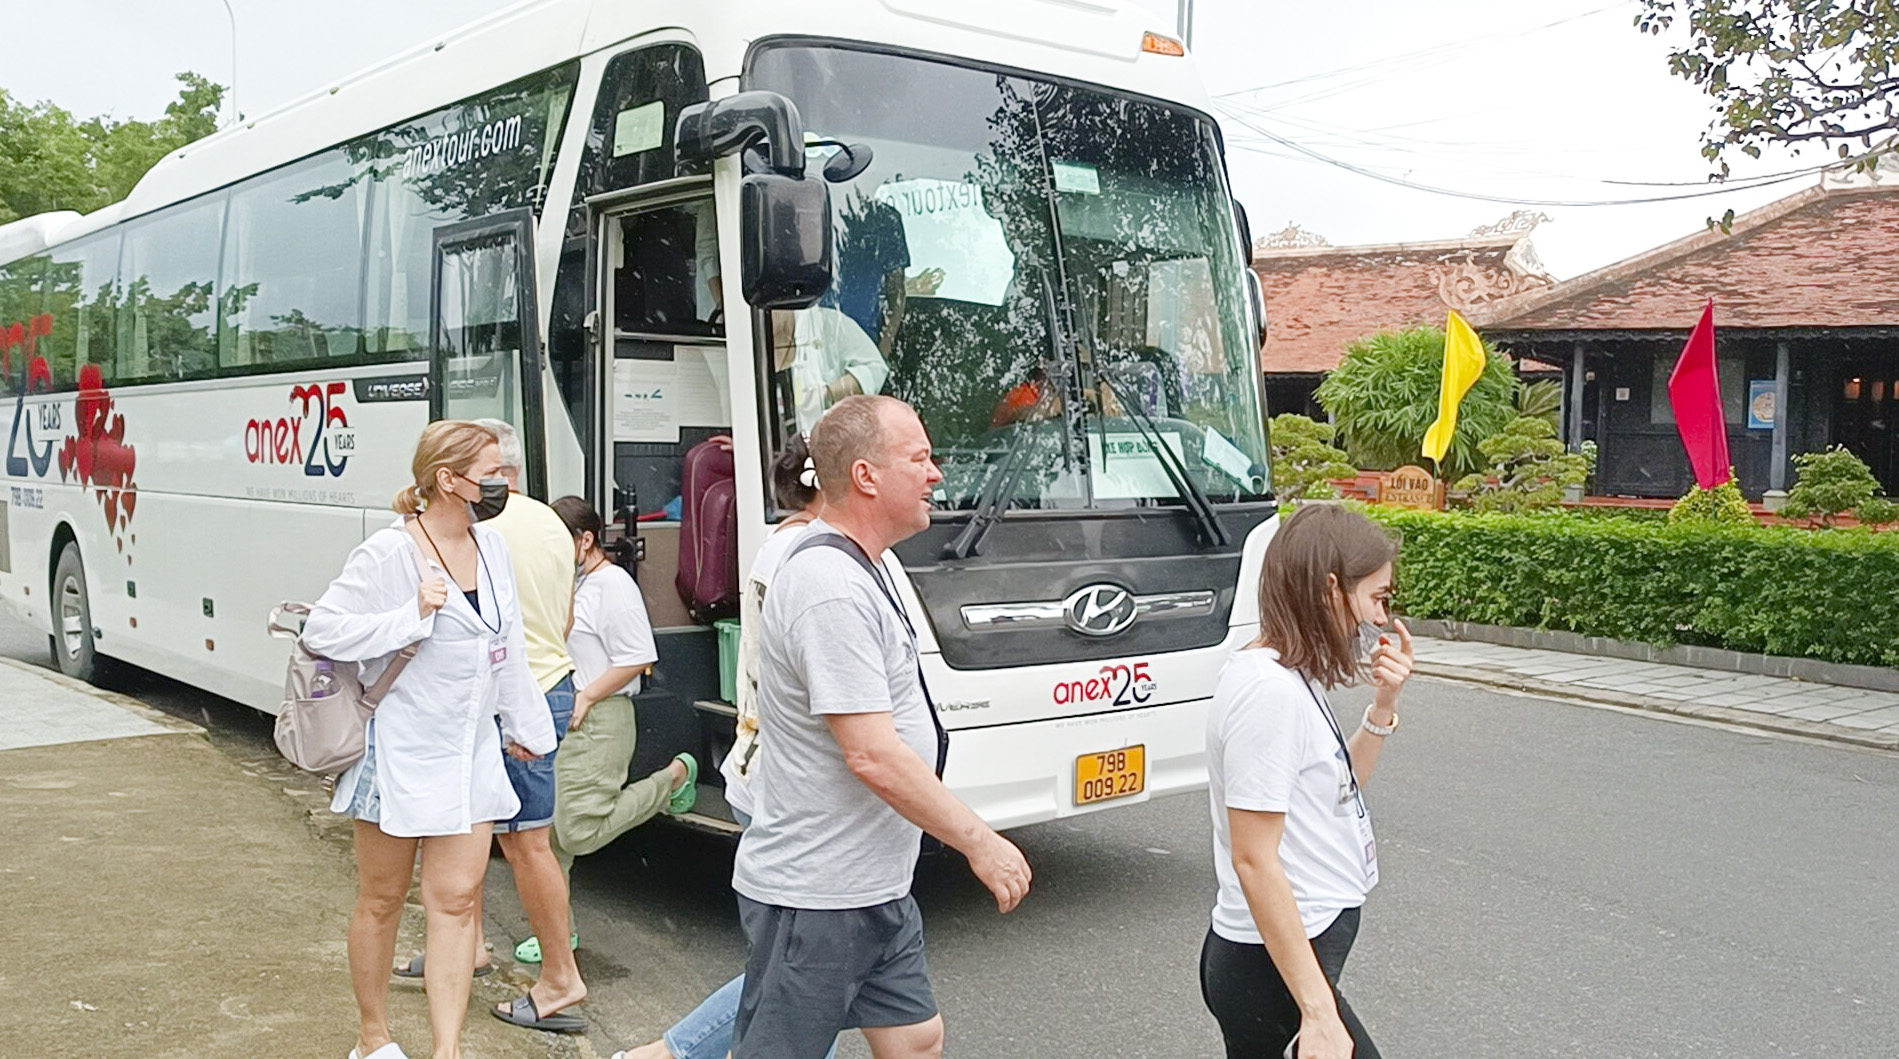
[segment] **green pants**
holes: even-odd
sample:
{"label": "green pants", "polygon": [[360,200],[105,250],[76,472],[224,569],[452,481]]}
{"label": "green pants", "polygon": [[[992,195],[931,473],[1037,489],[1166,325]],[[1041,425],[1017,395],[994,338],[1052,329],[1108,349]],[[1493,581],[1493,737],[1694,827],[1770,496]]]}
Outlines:
{"label": "green pants", "polygon": [[637,724],[633,701],[623,694],[600,700],[585,715],[580,724],[568,731],[555,761],[556,792],[552,844],[564,870],[570,868],[574,857],[594,853],[621,835],[654,817],[668,806],[673,781],[665,768],[630,784],[626,778],[637,744]]}

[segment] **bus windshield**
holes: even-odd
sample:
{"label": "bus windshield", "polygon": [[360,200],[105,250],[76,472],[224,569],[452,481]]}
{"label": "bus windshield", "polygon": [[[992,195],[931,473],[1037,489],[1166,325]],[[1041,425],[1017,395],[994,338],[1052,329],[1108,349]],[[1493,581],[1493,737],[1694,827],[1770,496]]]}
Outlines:
{"label": "bus windshield", "polygon": [[1108,92],[905,56],[805,44],[766,47],[755,55],[747,84],[791,97],[804,117],[811,174],[845,144],[869,145],[874,158],[861,175],[832,187],[837,268],[833,286],[811,310],[770,314],[772,405],[779,438],[810,427],[826,407],[850,393],[886,393],[914,404],[930,431],[944,474],[938,508],[967,511],[990,487],[1004,505],[1044,509],[1113,508],[1183,501],[1171,463],[1216,503],[1263,499],[1270,486],[1255,350],[1246,332],[1236,230],[1213,126],[1195,113]]}

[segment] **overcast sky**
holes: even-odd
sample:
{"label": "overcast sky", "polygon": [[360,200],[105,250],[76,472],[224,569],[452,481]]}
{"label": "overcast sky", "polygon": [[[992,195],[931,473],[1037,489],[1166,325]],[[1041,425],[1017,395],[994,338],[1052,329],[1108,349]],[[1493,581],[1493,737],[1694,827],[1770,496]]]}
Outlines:
{"label": "overcast sky", "polygon": [[[1453,238],[1504,216],[1526,200],[1620,200],[1695,191],[1709,169],[1696,150],[1711,112],[1707,99],[1666,71],[1667,42],[1634,31],[1635,0],[1198,0],[1193,38],[1207,88],[1220,99],[1235,187],[1260,235],[1294,222],[1337,245]],[[177,92],[171,75],[188,68],[226,84],[232,77],[230,26],[222,0],[4,0],[10,46],[0,86],[24,100],[49,99],[81,116],[155,117]],[[231,0],[238,27],[237,85],[242,109],[255,115],[513,0]],[[1553,218],[1534,237],[1544,262],[1559,278],[1577,274],[1693,232],[1726,209],[1745,210],[1809,186],[1806,178],[1774,187],[1647,206],[1531,206]],[[1300,153],[1300,149],[1399,180],[1511,201],[1477,201],[1394,186]],[[1819,160],[1770,156],[1744,172],[1779,172]],[[1173,0],[1137,0],[1155,12],[1157,29],[1173,27]],[[1687,182],[1688,187],[1646,187],[1617,182]]]}

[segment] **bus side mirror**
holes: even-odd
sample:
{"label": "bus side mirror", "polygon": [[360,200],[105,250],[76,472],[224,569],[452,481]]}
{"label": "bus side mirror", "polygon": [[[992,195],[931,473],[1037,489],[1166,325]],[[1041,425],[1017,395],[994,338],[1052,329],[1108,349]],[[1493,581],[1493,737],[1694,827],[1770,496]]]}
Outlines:
{"label": "bus side mirror", "polygon": [[740,153],[745,172],[740,190],[741,290],[746,303],[758,309],[803,309],[814,305],[833,281],[832,221],[827,181],[805,174],[806,146],[802,123],[794,102],[770,91],[748,91],[684,108],[677,121],[676,142],[681,160],[704,160]]}
{"label": "bus side mirror", "polygon": [[1259,347],[1263,348],[1268,336],[1269,326],[1262,284],[1258,273],[1249,265],[1243,269],[1244,283],[1247,294],[1247,309],[1250,327],[1255,333]]}
{"label": "bus side mirror", "polygon": [[741,290],[746,303],[760,310],[810,308],[830,287],[833,280],[833,236],[828,185],[822,180],[767,171],[744,176],[741,186]]}

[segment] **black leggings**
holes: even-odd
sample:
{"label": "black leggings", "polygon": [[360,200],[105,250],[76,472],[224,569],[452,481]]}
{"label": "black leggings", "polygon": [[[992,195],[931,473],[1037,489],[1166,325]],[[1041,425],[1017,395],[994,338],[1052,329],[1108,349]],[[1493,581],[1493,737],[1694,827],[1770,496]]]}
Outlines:
{"label": "black leggings", "polygon": [[[1228,1059],[1281,1059],[1301,1023],[1298,1007],[1263,945],[1235,943],[1209,931],[1202,949],[1200,979],[1204,1001],[1221,1028]],[[1337,981],[1358,932],[1360,909],[1345,909],[1325,931],[1311,941],[1324,975],[1332,985],[1342,1020],[1354,1041],[1354,1059],[1380,1059],[1380,1054],[1360,1021],[1337,989]]]}

